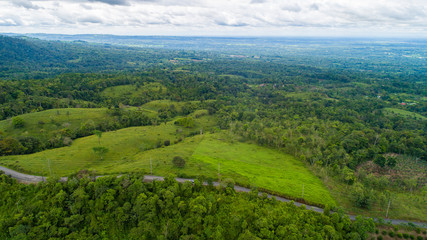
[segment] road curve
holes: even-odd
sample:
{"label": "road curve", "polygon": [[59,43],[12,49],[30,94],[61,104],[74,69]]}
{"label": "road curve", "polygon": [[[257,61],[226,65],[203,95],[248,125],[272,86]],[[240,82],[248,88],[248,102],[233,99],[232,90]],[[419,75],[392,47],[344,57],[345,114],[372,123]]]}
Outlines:
{"label": "road curve", "polygon": [[[3,171],[7,175],[18,180],[18,182],[25,183],[37,183],[42,181],[46,181],[46,178],[42,176],[31,175],[20,173],[2,166],[0,166],[0,171]],[[304,205],[308,209],[316,212],[323,213],[323,209],[318,207],[304,204],[275,195],[267,194],[268,198],[274,197],[278,200],[282,202],[293,202],[296,206],[300,206]],[[427,228],[427,223],[419,222],[415,222],[403,220],[395,219],[384,219],[385,222],[389,222],[395,225],[412,223],[413,224],[420,227]],[[164,177],[160,176],[148,175],[144,175],[144,181],[163,181]],[[235,185],[234,187],[235,191],[240,192],[250,192],[251,189]],[[194,179],[180,178],[175,178],[177,182],[183,183],[187,181],[194,181]],[[61,177],[59,181],[64,182],[69,179],[66,177]],[[350,219],[354,220],[357,217],[354,215],[349,215]],[[214,187],[220,184],[217,182],[213,182]],[[262,195],[263,193],[259,191],[258,195]],[[103,176],[97,176],[98,178]],[[203,183],[206,185],[208,183]],[[375,220],[377,218],[372,218]]]}

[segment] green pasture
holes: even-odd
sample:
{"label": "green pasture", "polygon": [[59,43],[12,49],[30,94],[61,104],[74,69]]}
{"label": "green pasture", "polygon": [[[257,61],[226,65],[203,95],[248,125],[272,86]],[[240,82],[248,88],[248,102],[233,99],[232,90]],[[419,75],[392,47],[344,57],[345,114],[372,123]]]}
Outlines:
{"label": "green pasture", "polygon": [[44,136],[48,136],[53,132],[64,128],[68,128],[72,129],[80,127],[82,123],[85,123],[92,120],[95,124],[103,121],[107,118],[109,118],[106,108],[65,108],[63,109],[54,109],[20,115],[18,117],[24,119],[24,127],[20,128],[14,128],[12,124],[12,118],[6,120],[0,121],[0,130],[4,136],[40,135]]}
{"label": "green pasture", "polygon": [[390,115],[395,114],[410,118],[420,119],[423,120],[427,120],[427,117],[420,115],[420,114],[408,111],[396,108],[385,108],[383,109],[386,115]]}
{"label": "green pasture", "polygon": [[[20,171],[39,175],[43,172],[45,176],[49,176],[49,162],[53,175],[60,176],[70,175],[82,169],[90,169],[100,174],[123,173],[137,171],[150,173],[152,165],[153,175],[164,175],[173,174],[181,176],[195,177],[203,175],[214,179],[218,179],[218,164],[220,164],[221,179],[230,178],[234,179],[237,184],[248,186],[254,186],[287,196],[295,198],[300,198],[302,194],[302,188],[304,184],[304,199],[312,203],[329,204],[335,203],[322,183],[300,162],[291,156],[275,150],[248,143],[228,141],[230,137],[223,133],[208,134],[199,135],[200,128],[207,128],[214,122],[210,116],[203,116],[196,119],[196,126],[190,130],[174,125],[173,121],[156,126],[134,127],[103,133],[99,143],[97,136],[89,136],[75,140],[71,146],[48,150],[30,155],[8,156],[0,157],[0,164]],[[182,156],[186,161],[186,166],[182,168],[175,167],[171,162],[174,156]],[[92,149],[98,146],[104,146],[110,150],[101,159]],[[168,146],[157,147],[157,143],[169,140],[172,144]],[[191,132],[197,132],[193,137],[185,137]]]}
{"label": "green pasture", "polygon": [[321,181],[308,170],[303,163],[299,161],[292,156],[272,149],[252,144],[235,141],[235,142],[227,141],[228,136],[222,134],[206,135],[197,147],[192,156],[192,161],[200,162],[202,166],[208,164],[214,171],[215,176],[217,176],[219,164],[221,177],[222,178],[232,177],[237,183],[253,186],[295,198],[301,198],[303,186],[304,188],[304,199],[310,202],[328,204],[334,205],[335,203],[328,191]]}

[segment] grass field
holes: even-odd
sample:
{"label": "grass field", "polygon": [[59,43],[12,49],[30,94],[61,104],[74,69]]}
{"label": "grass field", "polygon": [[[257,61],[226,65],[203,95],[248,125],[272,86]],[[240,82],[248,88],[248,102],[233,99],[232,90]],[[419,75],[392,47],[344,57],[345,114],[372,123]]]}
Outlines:
{"label": "grass field", "polygon": [[[303,164],[291,156],[268,148],[258,146],[254,144],[228,141],[229,137],[222,132],[211,134],[196,135],[192,137],[187,137],[179,142],[177,140],[190,132],[198,131],[201,127],[208,128],[214,121],[211,116],[203,116],[196,119],[196,126],[191,129],[183,129],[173,124],[173,121],[157,126],[134,127],[103,133],[100,145],[96,136],[90,136],[75,140],[70,147],[59,148],[28,155],[0,157],[0,164],[24,172],[48,175],[50,162],[52,173],[57,176],[62,176],[72,174],[81,169],[93,170],[100,174],[121,173],[139,171],[150,173],[150,163],[151,161],[154,175],[165,175],[172,174],[191,177],[203,176],[218,179],[218,163],[221,163],[221,179],[233,178],[238,185],[255,186],[286,196],[301,198],[303,183],[304,185],[304,197],[308,202],[320,204],[336,204],[325,187]],[[182,168],[173,167],[172,160],[176,156],[182,156],[186,161],[186,166]],[[101,145],[110,149],[101,160],[99,155],[95,154],[92,148]],[[154,145],[159,141],[170,140],[172,145],[158,148]]]}
{"label": "grass field", "polygon": [[53,132],[67,127],[71,129],[80,127],[83,122],[92,121],[95,123],[101,122],[109,117],[105,108],[65,108],[63,109],[54,109],[38,112],[20,115],[19,117],[23,119],[25,123],[23,128],[14,128],[12,125],[12,119],[0,121],[0,131],[2,131],[4,136],[38,135],[48,136]]}
{"label": "grass field", "polygon": [[408,111],[396,108],[385,108],[383,109],[386,115],[388,115],[397,114],[405,117],[419,119],[423,120],[427,120],[427,117],[420,115],[420,114]]}
{"label": "grass field", "polygon": [[296,198],[301,198],[303,186],[304,184],[304,198],[310,202],[330,204],[335,206],[335,202],[321,181],[308,170],[303,163],[291,156],[275,150],[248,143],[223,141],[228,137],[223,135],[218,134],[206,136],[197,147],[192,156],[192,159],[203,164],[209,164],[211,168],[216,169],[220,163],[221,177],[231,177],[238,183],[254,186]]}

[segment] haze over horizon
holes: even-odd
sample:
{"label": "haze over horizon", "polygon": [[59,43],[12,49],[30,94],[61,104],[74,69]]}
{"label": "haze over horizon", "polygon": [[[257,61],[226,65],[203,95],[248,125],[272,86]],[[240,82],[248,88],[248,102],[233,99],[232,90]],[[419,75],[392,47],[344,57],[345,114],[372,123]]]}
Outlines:
{"label": "haze over horizon", "polygon": [[327,36],[352,37],[427,37],[427,6],[423,0],[402,1],[398,0],[381,0],[377,1],[363,0],[358,1],[322,0],[293,0],[285,1],[263,0],[238,0],[234,1],[220,0],[208,0],[204,1],[188,0],[178,1],[166,0],[64,0],[59,1],[45,0],[0,0],[0,32],[29,33],[90,34],[137,35],[201,36]]}

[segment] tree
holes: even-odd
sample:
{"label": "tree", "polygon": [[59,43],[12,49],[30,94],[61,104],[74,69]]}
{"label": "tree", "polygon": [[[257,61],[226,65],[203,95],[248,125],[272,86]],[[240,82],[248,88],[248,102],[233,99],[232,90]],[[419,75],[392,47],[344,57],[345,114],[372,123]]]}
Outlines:
{"label": "tree", "polygon": [[102,131],[96,130],[94,130],[94,134],[98,137],[99,146],[100,145],[100,141],[102,136]]}
{"label": "tree", "polygon": [[25,122],[22,118],[18,117],[14,117],[12,120],[12,124],[14,128],[23,128],[25,124]]}
{"label": "tree", "polygon": [[374,161],[375,163],[381,167],[384,167],[386,162],[386,161],[385,157],[381,155],[377,155],[377,156]]}
{"label": "tree", "polygon": [[387,166],[391,168],[394,168],[396,166],[397,162],[396,158],[392,156],[391,156],[387,158]]}
{"label": "tree", "polygon": [[175,156],[172,161],[173,165],[176,167],[182,168],[185,167],[185,163],[186,163],[184,159],[183,158],[179,156]]}
{"label": "tree", "polygon": [[100,146],[98,147],[93,147],[93,150],[95,153],[100,155],[100,159],[103,160],[103,155],[109,151],[110,150],[106,147]]}
{"label": "tree", "polygon": [[3,155],[12,155],[21,154],[25,153],[26,149],[19,141],[13,138],[7,138],[0,140],[0,156]]}

